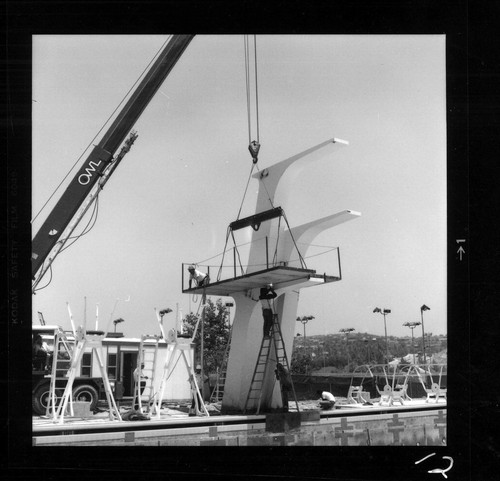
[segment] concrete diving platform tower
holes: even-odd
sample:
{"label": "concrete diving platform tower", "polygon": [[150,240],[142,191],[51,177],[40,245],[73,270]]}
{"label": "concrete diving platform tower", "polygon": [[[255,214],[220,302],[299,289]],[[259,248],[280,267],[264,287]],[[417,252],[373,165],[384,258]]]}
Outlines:
{"label": "concrete diving platform tower", "polygon": [[[259,297],[260,290],[271,284],[277,295],[273,302],[275,312],[278,316],[284,347],[290,360],[292,351],[300,289],[341,280],[340,265],[338,275],[317,274],[315,270],[306,268],[304,263],[292,258],[306,256],[308,248],[316,236],[325,230],[360,216],[358,212],[346,210],[288,229],[281,222],[280,207],[269,209],[274,203],[274,196],[286,171],[288,181],[293,182],[305,168],[310,167],[312,161],[333,153],[349,143],[333,138],[271,166],[253,175],[259,181],[259,187],[255,215],[234,222],[229,226],[234,230],[249,227],[253,229],[249,251],[248,266],[242,275],[219,281],[210,281],[209,285],[182,290],[185,293],[203,293],[216,296],[231,296],[236,305],[222,406],[222,412],[227,414],[240,413],[253,406],[245,406],[263,336],[263,322],[262,303]],[[275,365],[270,361],[264,380],[260,405],[261,412],[282,408],[280,388],[274,374]],[[269,261],[267,239],[277,239],[273,259]],[[293,194],[289,188],[284,193],[285,197]],[[296,245],[301,245],[300,253]]]}

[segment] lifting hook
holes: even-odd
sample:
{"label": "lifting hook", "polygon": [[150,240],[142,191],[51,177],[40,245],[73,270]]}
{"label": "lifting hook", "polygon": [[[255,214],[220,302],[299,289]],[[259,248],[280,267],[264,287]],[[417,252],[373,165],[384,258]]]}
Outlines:
{"label": "lifting hook", "polygon": [[255,165],[258,161],[258,153],[260,149],[260,144],[256,141],[251,141],[248,147],[249,150],[251,154],[253,161],[253,162]]}

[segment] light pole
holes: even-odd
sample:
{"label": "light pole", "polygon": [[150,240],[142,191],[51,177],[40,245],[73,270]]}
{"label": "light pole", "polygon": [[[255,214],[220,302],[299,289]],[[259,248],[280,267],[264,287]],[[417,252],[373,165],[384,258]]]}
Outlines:
{"label": "light pole", "polygon": [[235,306],[234,305],[234,303],[230,302],[226,302],[225,305],[228,309],[228,323],[230,326],[231,322],[231,307]]}
{"label": "light pole", "polygon": [[415,364],[414,344],[414,340],[413,333],[414,328],[421,324],[421,322],[408,322],[403,324],[403,326],[409,327],[411,329],[412,343],[412,348],[413,364]]}
{"label": "light pole", "polygon": [[421,313],[422,334],[422,342],[423,350],[424,364],[426,364],[426,360],[425,343],[425,332],[424,327],[423,312],[429,310],[430,310],[430,308],[424,304],[425,305],[422,305],[420,309]]}
{"label": "light pole", "polygon": [[303,316],[302,318],[298,316],[296,320],[302,323],[303,325],[304,332],[303,337],[304,335],[304,348],[305,350],[306,340],[306,325],[308,321],[314,319],[314,316]]}
{"label": "light pole", "polygon": [[375,313],[380,313],[383,315],[384,319],[385,340],[386,350],[386,362],[389,362],[388,345],[387,333],[386,322],[386,315],[392,312],[391,311],[390,309],[381,309],[377,307],[372,311]]}
{"label": "light pole", "polygon": [[[304,334],[304,356],[306,356],[306,325],[308,321],[314,319],[314,316],[304,316],[301,318],[302,317],[297,317],[297,319],[295,319],[303,324]],[[306,375],[307,373],[307,363],[306,365]]]}
{"label": "light pole", "polygon": [[124,322],[124,319],[120,318],[117,319],[113,321],[114,327],[114,331],[116,334],[116,327],[118,323],[120,323]]}
{"label": "light pole", "polygon": [[347,371],[349,371],[349,357],[348,342],[348,338],[349,332],[351,332],[355,330],[354,328],[344,328],[339,331],[340,332],[345,333],[346,337],[346,344],[347,362]]}
{"label": "light pole", "polygon": [[362,337],[364,338],[362,339],[365,345],[366,349],[367,360],[367,364],[370,364],[370,352],[369,339],[365,338],[367,337]]}

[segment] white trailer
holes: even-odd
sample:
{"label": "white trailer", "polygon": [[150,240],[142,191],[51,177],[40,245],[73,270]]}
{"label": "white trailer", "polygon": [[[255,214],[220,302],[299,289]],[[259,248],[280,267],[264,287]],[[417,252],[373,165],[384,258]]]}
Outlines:
{"label": "white trailer", "polygon": [[[137,367],[141,342],[141,338],[130,338],[121,336],[110,332],[102,342],[104,357],[103,361],[116,400],[120,403],[127,403],[132,401],[134,393],[134,371]],[[32,403],[34,414],[45,415],[50,388],[52,357],[56,334],[61,328],[56,325],[32,326],[33,342],[40,334],[44,348],[48,353],[45,362],[41,362],[42,357],[33,355],[33,363]],[[73,386],[73,400],[90,402],[91,411],[95,409],[99,399],[105,399],[102,379],[97,359],[90,348],[84,351]],[[180,403],[189,402],[191,398],[191,386],[189,380],[190,374],[185,362],[180,359],[174,359],[174,369],[170,370],[161,401],[168,403]],[[153,394],[158,392],[162,381],[169,343],[164,339],[158,339],[157,346],[156,364],[151,385]],[[192,364],[194,357],[194,344],[187,351]],[[65,332],[70,344],[75,340],[72,332]],[[176,358],[180,358],[180,352],[175,351]],[[147,345],[147,340],[143,345],[143,350]]]}

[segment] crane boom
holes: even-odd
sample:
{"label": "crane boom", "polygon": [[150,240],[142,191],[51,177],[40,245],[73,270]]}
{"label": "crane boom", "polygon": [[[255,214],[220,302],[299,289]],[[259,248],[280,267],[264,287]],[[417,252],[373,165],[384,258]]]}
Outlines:
{"label": "crane boom", "polygon": [[34,237],[32,243],[32,273],[33,279],[42,266],[45,260],[98,180],[113,160],[114,154],[123,142],[129,132],[189,44],[194,35],[173,35],[120,112],[100,141],[93,149],[80,169],[75,176]]}

